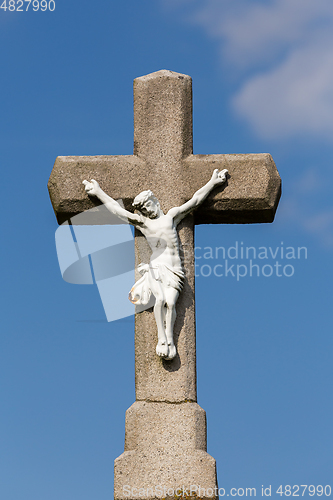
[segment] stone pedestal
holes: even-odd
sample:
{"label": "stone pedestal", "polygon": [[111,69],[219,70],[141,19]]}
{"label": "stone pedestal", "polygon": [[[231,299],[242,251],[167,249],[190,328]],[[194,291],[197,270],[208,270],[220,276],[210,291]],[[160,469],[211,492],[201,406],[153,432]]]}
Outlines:
{"label": "stone pedestal", "polygon": [[126,412],[125,452],[115,460],[115,475],[114,496],[115,500],[142,498],[146,499],[183,497],[190,498],[215,498],[215,494],[217,485],[215,460],[206,452],[206,418],[205,411],[196,403],[187,402],[176,404],[153,402],[137,401]]}

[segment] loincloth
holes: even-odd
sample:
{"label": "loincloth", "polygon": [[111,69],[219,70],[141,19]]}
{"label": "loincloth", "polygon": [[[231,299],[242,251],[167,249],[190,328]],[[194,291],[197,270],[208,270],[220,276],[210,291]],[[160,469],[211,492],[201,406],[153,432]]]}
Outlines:
{"label": "loincloth", "polygon": [[129,299],[133,304],[140,305],[144,305],[148,304],[152,293],[151,287],[149,281],[151,278],[156,281],[159,281],[165,287],[171,287],[179,291],[182,291],[185,274],[181,268],[172,269],[168,266],[164,264],[154,264],[156,265],[141,264],[138,269],[143,275],[134,285],[129,293]]}

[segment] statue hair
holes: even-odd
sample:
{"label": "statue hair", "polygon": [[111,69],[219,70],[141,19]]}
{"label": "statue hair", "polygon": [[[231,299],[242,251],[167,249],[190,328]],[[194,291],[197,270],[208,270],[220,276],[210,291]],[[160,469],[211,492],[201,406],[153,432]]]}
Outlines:
{"label": "statue hair", "polygon": [[150,200],[159,205],[160,205],[158,200],[151,190],[146,190],[137,195],[134,200],[132,204],[133,207],[138,208],[142,207],[145,202],[149,200]]}

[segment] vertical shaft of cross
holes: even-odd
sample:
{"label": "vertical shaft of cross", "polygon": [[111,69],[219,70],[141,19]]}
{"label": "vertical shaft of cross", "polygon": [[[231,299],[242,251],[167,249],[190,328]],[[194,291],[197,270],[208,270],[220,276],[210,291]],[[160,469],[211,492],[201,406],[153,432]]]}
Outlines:
{"label": "vertical shaft of cross", "polygon": [[[189,216],[180,226],[178,231],[182,252],[184,256],[184,266],[186,277],[183,288],[176,305],[177,316],[174,328],[174,339],[178,354],[173,360],[167,361],[157,356],[155,349],[157,342],[157,327],[152,308],[135,315],[135,364],[136,400],[176,402],[196,401],[196,350],[194,280],[193,217]],[[150,251],[147,243],[143,236],[136,233],[135,243],[136,251],[136,263],[149,262]]]}
{"label": "vertical shaft of cross", "polygon": [[[192,84],[190,76],[164,71],[134,79],[134,153],[140,156],[150,168],[146,170],[149,178],[149,169],[157,171],[160,183],[152,187],[147,177],[147,187],[151,188],[160,201],[162,208],[165,212],[173,206],[178,206],[185,201],[185,193],[182,193],[182,185],[186,182],[181,161],[186,156],[192,153]],[[136,314],[136,399],[141,400],[177,402],[186,401],[196,401],[195,313],[194,294],[194,231],[193,216],[188,216],[179,227],[178,231],[184,268],[186,276],[184,286],[177,303],[177,315],[174,331],[174,339],[179,353],[173,361],[166,361],[156,356],[155,347],[157,340],[157,328],[152,309]],[[143,262],[148,263],[150,256],[148,244],[143,236],[136,235],[136,252],[137,264]]]}
{"label": "vertical shaft of cross", "polygon": [[140,156],[153,165],[162,163],[166,169],[171,164],[180,160],[193,152],[192,126],[192,82],[191,77],[165,70],[134,79],[134,154]]}

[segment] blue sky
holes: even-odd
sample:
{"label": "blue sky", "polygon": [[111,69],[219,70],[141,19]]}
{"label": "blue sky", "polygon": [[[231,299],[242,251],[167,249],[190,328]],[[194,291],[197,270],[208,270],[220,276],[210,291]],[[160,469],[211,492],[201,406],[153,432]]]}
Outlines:
{"label": "blue sky", "polygon": [[[46,185],[57,155],[133,154],[132,79],[160,69],[168,69],[193,76],[194,153],[230,153],[271,152],[283,181],[283,193],[274,224],[241,226],[201,226],[197,228],[198,276],[196,281],[198,401],[208,414],[208,451],[217,460],[219,487],[251,487],[272,486],[272,493],[281,485],[333,485],[332,380],[332,284],[333,214],[331,190],[333,141],[333,4],[328,0],[171,0],[110,2],[78,0],[56,0],[55,12],[0,10],[1,67],[0,80],[0,144],[2,215],[2,305],[0,345],[0,498],[4,500],[106,500],[113,496],[113,460],[123,452],[125,411],[134,401],[134,352],[133,317],[108,324],[96,286],[70,285],[62,280],[57,260],[54,237],[57,226]],[[307,258],[279,260],[281,265],[293,265],[294,275],[264,277],[202,276],[222,260],[204,258],[203,248],[236,245],[272,248],[307,247]],[[271,257],[259,265],[273,265],[276,260]],[[233,264],[245,264],[239,257]]]}

